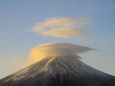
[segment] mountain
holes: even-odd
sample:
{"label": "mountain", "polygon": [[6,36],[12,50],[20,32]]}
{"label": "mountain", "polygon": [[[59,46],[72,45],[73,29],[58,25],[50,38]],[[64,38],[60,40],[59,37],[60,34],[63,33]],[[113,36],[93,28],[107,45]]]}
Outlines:
{"label": "mountain", "polygon": [[33,64],[26,68],[19,71],[4,78],[0,80],[0,86],[115,86],[115,76],[110,75],[97,70],[85,64],[78,59],[76,59],[80,56],[75,57],[65,56],[50,56],[52,57],[48,57],[34,64]]}

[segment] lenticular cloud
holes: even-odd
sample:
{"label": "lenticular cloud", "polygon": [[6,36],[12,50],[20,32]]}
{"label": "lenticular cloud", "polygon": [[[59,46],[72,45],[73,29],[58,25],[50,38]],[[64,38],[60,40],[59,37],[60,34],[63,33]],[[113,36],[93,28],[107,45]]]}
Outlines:
{"label": "lenticular cloud", "polygon": [[45,21],[37,23],[36,26],[34,26],[31,30],[31,31],[36,32],[41,35],[46,36],[61,37],[68,38],[73,37],[77,37],[82,36],[87,34],[87,31],[83,28],[86,28],[83,26],[90,25],[92,22],[86,18],[69,18],[61,17],[63,18],[59,17],[59,18],[57,17],[55,18],[50,18],[45,20]]}
{"label": "lenticular cloud", "polygon": [[48,43],[46,44],[40,45],[35,47],[31,49],[29,56],[29,61],[30,63],[34,63],[39,61],[45,58],[55,56],[62,56],[63,57],[64,56],[77,57],[79,60],[80,58],[77,54],[83,53],[91,50],[95,50],[84,46],[77,45],[69,43]]}

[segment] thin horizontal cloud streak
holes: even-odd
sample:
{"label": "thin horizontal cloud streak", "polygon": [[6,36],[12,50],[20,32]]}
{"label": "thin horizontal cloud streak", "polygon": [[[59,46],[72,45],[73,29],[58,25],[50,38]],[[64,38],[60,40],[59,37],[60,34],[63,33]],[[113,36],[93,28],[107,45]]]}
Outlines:
{"label": "thin horizontal cloud streak", "polygon": [[[86,34],[85,30],[81,29],[67,28],[56,28],[58,29],[54,29],[49,31],[45,31],[41,34],[44,35],[57,37],[63,37],[67,38],[79,36]],[[76,36],[76,34],[77,34],[77,35]]]}
{"label": "thin horizontal cloud streak", "polygon": [[86,34],[86,31],[84,29],[84,25],[88,25],[92,23],[92,22],[88,20],[85,18],[80,18],[76,19],[72,18],[49,18],[51,19],[47,19],[43,22],[39,23],[34,27],[31,29],[31,31],[36,32],[42,35],[47,36],[59,37],[63,37],[67,38],[70,37],[74,37],[81,36]]}

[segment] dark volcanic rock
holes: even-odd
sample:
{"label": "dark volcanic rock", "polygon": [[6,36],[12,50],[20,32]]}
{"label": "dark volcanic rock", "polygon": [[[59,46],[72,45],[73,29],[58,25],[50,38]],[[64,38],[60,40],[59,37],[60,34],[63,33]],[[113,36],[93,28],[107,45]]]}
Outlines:
{"label": "dark volcanic rock", "polygon": [[59,56],[57,57],[49,57],[28,67],[17,72],[7,77],[0,80],[0,86],[115,86],[115,77],[97,70],[85,64],[79,60],[75,57]]}

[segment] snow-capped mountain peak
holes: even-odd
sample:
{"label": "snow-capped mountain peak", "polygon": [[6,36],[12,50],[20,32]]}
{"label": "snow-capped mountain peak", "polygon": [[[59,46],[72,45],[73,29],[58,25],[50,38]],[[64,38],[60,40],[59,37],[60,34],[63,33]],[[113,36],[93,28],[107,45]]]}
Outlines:
{"label": "snow-capped mountain peak", "polygon": [[[57,85],[58,86],[65,86],[67,85],[62,85],[63,83],[67,83],[68,81],[68,85],[66,86],[85,86],[83,85],[69,85],[71,80],[74,84],[80,84],[80,80],[85,83],[88,84],[90,84],[86,86],[111,86],[108,84],[113,81],[115,77],[104,73],[93,68],[85,64],[78,59],[78,57],[60,56],[55,56],[51,57],[48,57],[38,62],[31,65],[30,66],[19,71],[1,80],[0,81],[0,86],[21,86],[17,84],[22,84],[23,86],[51,86],[46,84],[53,83],[55,82],[52,80],[56,80],[56,84],[58,79],[62,81],[58,81],[59,84],[60,82],[60,85]],[[29,84],[35,83],[33,84],[37,83],[37,85],[27,85],[27,83],[31,83]],[[92,84],[95,83],[96,85],[89,85],[91,84]],[[107,85],[102,85],[106,83]],[[50,85],[52,86],[56,86],[56,85]],[[23,85],[22,83],[23,83],[25,84]],[[8,83],[9,85],[6,84]],[[115,85],[110,85],[113,86]],[[40,84],[42,85],[39,85]]]}

